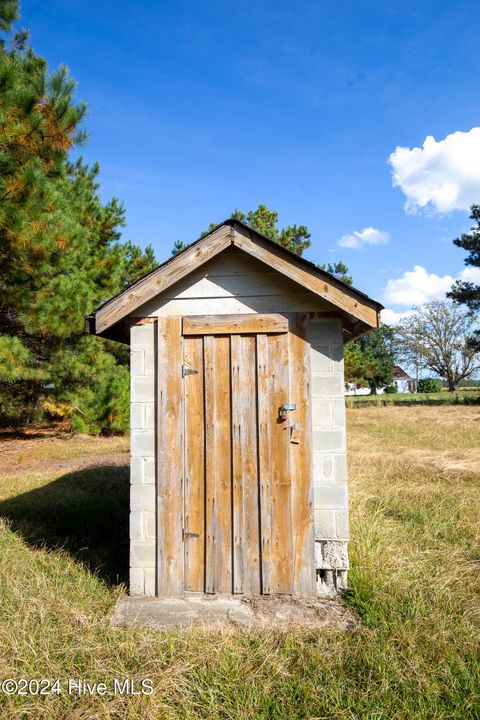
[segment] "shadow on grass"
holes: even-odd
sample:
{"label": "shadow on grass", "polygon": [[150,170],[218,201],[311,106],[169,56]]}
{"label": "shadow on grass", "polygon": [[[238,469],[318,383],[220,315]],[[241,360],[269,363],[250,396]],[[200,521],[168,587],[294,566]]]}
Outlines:
{"label": "shadow on grass", "polygon": [[63,548],[77,561],[82,563],[109,585],[128,582],[128,566],[129,468],[120,466],[97,466],[66,474],[47,485],[0,502],[0,515],[8,519],[13,530],[32,546],[53,549]]}

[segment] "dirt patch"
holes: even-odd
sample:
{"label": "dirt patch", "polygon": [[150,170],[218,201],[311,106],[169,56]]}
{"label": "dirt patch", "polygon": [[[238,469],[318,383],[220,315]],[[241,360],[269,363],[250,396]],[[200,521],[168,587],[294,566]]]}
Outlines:
{"label": "dirt patch", "polygon": [[279,626],[295,626],[299,625],[310,628],[329,627],[336,627],[344,629],[355,629],[358,625],[358,620],[351,610],[341,603],[338,598],[297,598],[286,596],[252,596],[242,598],[242,602],[248,605],[252,610],[256,623],[261,624]]}
{"label": "dirt patch", "polygon": [[30,428],[11,431],[1,431],[0,436],[0,477],[10,477],[29,472],[46,472],[67,471],[102,465],[127,465],[129,460],[129,437],[114,437],[110,438],[73,435],[60,426],[53,428]]}

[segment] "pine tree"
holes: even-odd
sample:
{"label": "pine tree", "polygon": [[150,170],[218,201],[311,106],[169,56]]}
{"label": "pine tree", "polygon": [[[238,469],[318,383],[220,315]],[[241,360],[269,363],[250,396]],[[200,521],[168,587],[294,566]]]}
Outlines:
{"label": "pine tree", "polygon": [[353,281],[349,273],[349,269],[342,260],[337,262],[324,264],[320,264],[317,266],[333,275],[338,279],[349,285],[352,285]]}
{"label": "pine tree", "polygon": [[372,394],[376,394],[379,388],[393,385],[393,367],[395,363],[396,348],[395,343],[395,333],[393,328],[387,325],[383,325],[379,328],[347,345],[345,349],[345,381],[353,383],[358,387],[369,386]]}
{"label": "pine tree", "polygon": [[[469,233],[465,233],[453,241],[455,245],[467,251],[467,256],[465,259],[465,265],[476,268],[480,268],[480,205],[472,205],[470,217],[474,222]],[[470,311],[472,316],[476,315],[480,310],[480,284],[463,280],[457,280],[447,294],[447,296],[456,302],[466,305]],[[472,334],[470,341],[472,346],[478,351],[480,351],[480,330],[476,330]]]}
{"label": "pine tree", "polygon": [[[104,206],[99,199],[98,166],[88,167],[81,159],[71,162],[67,153],[86,139],[81,124],[87,105],[73,102],[75,84],[64,67],[49,75],[46,60],[35,55],[27,44],[28,34],[24,31],[12,34],[11,29],[18,12],[17,2],[7,2],[0,5],[0,27],[7,34],[0,46],[0,422],[25,422],[35,417],[47,398],[74,409],[72,421],[78,420],[84,429],[119,429],[123,421],[89,401],[92,388],[99,398],[116,384],[124,390],[128,359],[124,349],[83,335],[83,315],[150,268],[154,262],[152,250],[142,251],[131,243],[120,244],[120,229],[124,222],[124,209],[115,197]],[[118,414],[124,417],[125,391]]]}

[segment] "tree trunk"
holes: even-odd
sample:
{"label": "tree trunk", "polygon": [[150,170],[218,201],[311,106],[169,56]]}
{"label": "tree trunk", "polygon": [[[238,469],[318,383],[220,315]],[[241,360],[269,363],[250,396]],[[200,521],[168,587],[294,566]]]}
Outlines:
{"label": "tree trunk", "polygon": [[448,378],[447,380],[448,384],[448,391],[451,392],[455,392],[457,389],[455,381],[452,379]]}
{"label": "tree trunk", "polygon": [[377,389],[375,385],[370,385],[370,390],[371,390],[370,394],[372,395],[376,395],[377,393]]}

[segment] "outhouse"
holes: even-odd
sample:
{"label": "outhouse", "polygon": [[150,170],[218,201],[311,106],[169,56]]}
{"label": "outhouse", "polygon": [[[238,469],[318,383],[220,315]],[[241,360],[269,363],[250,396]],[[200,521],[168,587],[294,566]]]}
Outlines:
{"label": "outhouse", "polygon": [[343,359],[343,344],[379,326],[381,304],[232,218],[105,303],[86,319],[87,331],[131,345],[131,495],[130,518],[130,594],[135,595],[180,596],[186,593],[227,594],[286,594],[306,596],[345,588],[348,565],[348,520]]}

